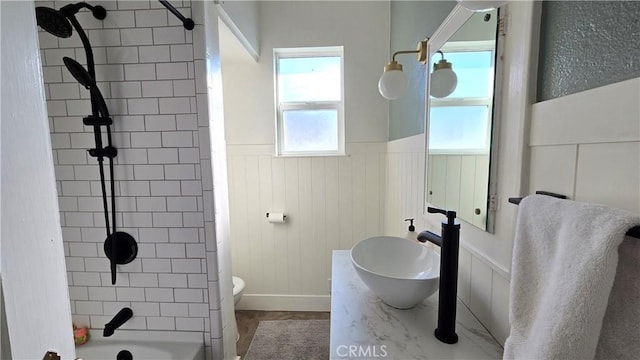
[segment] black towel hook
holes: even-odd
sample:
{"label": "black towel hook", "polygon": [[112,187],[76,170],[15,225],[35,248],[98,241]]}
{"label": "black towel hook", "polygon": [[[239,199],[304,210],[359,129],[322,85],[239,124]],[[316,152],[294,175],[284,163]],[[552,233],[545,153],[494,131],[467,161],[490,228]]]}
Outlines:
{"label": "black towel hook", "polygon": [[160,3],[164,6],[173,14],[180,20],[181,20],[185,29],[189,30],[193,30],[195,26],[195,24],[193,20],[189,18],[186,18],[177,10],[166,0],[159,0]]}

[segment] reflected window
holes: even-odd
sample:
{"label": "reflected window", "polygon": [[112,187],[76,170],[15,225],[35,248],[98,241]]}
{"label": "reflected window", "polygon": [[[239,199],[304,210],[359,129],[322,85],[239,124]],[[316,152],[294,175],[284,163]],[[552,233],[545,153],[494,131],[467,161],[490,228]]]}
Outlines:
{"label": "reflected window", "polygon": [[446,98],[431,98],[429,133],[429,151],[433,154],[489,154],[494,76],[494,41],[481,41],[479,42],[449,42],[442,49],[445,58],[453,64],[453,68],[458,78],[457,86],[454,92]]}
{"label": "reflected window", "polygon": [[487,153],[489,145],[489,107],[484,105],[478,106],[449,106],[433,107],[430,114],[430,130],[429,139],[430,153],[436,154],[440,151],[443,153],[471,153],[476,154],[483,153]]}
{"label": "reflected window", "polygon": [[285,49],[274,49],[277,120],[277,155],[337,155],[344,154],[343,85],[343,47],[322,47],[320,48]]}

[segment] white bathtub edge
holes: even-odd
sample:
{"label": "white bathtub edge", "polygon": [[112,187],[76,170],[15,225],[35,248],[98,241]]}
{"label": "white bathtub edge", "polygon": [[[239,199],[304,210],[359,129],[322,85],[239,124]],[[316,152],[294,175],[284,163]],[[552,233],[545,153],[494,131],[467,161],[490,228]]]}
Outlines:
{"label": "white bathtub edge", "polygon": [[103,329],[89,329],[92,340],[117,341],[165,341],[194,343],[203,344],[204,338],[203,332],[188,332],[168,331],[146,330],[116,330],[112,336],[108,337],[102,337]]}

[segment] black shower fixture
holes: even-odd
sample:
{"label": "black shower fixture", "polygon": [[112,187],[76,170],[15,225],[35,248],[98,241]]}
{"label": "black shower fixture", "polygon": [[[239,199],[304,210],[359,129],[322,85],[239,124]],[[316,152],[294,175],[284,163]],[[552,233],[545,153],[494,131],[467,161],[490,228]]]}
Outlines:
{"label": "black shower fixture", "polygon": [[[67,57],[63,58],[65,65],[74,78],[84,87],[90,91],[92,115],[83,118],[84,125],[92,126],[94,131],[95,148],[88,150],[90,156],[94,157],[98,160],[106,229],[105,252],[110,261],[110,268],[112,284],[116,284],[116,264],[125,264],[132,261],[137,256],[137,245],[132,236],[124,232],[117,231],[116,220],[114,167],[113,160],[117,155],[117,150],[112,144],[111,126],[113,123],[110,117],[106,103],[96,83],[94,58],[92,49],[87,35],[75,17],[76,12],[84,8],[90,10],[95,18],[101,20],[106,18],[106,10],[101,6],[92,6],[83,2],[66,5],[59,10],[43,7],[36,7],[36,13],[37,23],[46,31],[55,36],[66,38],[72,36],[72,28],[75,29],[81,39],[85,51],[87,62],[87,70],[75,60]],[[105,157],[109,159],[111,203],[111,220],[109,217],[108,202],[103,164]],[[102,126],[106,127],[107,146],[103,148],[102,139]]]}
{"label": "black shower fixture", "polygon": [[67,16],[71,16],[76,14],[80,9],[85,8],[91,10],[94,17],[99,20],[104,20],[107,14],[105,8],[99,5],[93,6],[84,2],[80,2],[78,3],[74,3],[63,6],[59,11]]}
{"label": "black shower fixture", "polygon": [[[81,39],[85,52],[87,60],[88,71],[92,78],[95,79],[95,69],[93,53],[89,40],[83,28],[77,20],[75,16],[81,8],[85,8],[91,11],[94,17],[99,20],[105,19],[107,14],[105,8],[101,6],[93,6],[84,2],[67,4],[58,10],[46,7],[36,7],[36,16],[37,24],[46,31],[57,37],[67,38],[72,35],[72,27],[75,29]],[[95,105],[92,100],[92,109],[95,113]]]}
{"label": "black shower fixture", "polygon": [[[96,105],[97,111],[91,116],[83,118],[83,123],[88,126],[93,126],[96,147],[89,150],[89,154],[97,159],[99,167],[107,237],[104,244],[105,255],[109,258],[112,284],[116,282],[116,264],[126,264],[134,260],[137,255],[138,249],[135,239],[129,233],[117,231],[115,215],[115,187],[113,165],[113,158],[117,156],[117,149],[113,147],[110,128],[112,121],[105,101],[95,81],[80,63],[70,58],[64,56],[63,60],[68,70],[80,84],[90,91],[91,99]],[[103,162],[105,157],[110,159],[110,184],[112,215],[111,219],[112,229],[110,227]],[[105,126],[107,130],[107,146],[103,148],[101,126]]]}
{"label": "black shower fixture", "polygon": [[36,7],[36,14],[37,24],[43,28],[46,31],[58,37],[67,38],[72,35],[72,25],[79,27],[79,24],[75,18],[75,14],[82,8],[86,8],[92,11],[93,16],[98,20],[102,20],[106,18],[106,11],[104,7],[100,6],[92,6],[83,2],[73,4],[69,4],[58,10],[46,7]]}
{"label": "black shower fixture", "polygon": [[[112,123],[105,101],[95,81],[90,76],[83,66],[76,61],[68,57],[64,57],[63,61],[67,69],[78,82],[90,91],[91,99],[95,102],[97,109],[97,114],[83,118],[83,123],[88,126],[93,126],[94,130],[94,135],[96,146],[94,149],[90,149],[89,152],[92,157],[96,157],[100,165],[101,177],[102,181],[104,177],[102,166],[103,161],[105,157],[112,159],[117,156],[117,149],[112,146],[111,134],[108,127],[107,136],[108,145],[105,147],[102,146],[102,134],[100,126],[105,126],[109,127]],[[113,194],[113,180],[111,184],[112,199],[114,199]],[[106,212],[106,195],[104,195],[105,201],[105,214]],[[109,174],[113,178],[113,171]],[[108,225],[108,218],[106,218],[107,222]],[[104,186],[104,182],[101,184]]]}
{"label": "black shower fixture", "polygon": [[45,7],[36,7],[36,14],[37,24],[43,29],[56,37],[65,38],[69,38],[72,34],[72,27],[69,21],[60,11]]}
{"label": "black shower fixture", "polygon": [[159,0],[159,2],[180,20],[181,20],[185,29],[189,30],[193,30],[195,26],[195,24],[193,20],[189,18],[186,18],[166,0]]}

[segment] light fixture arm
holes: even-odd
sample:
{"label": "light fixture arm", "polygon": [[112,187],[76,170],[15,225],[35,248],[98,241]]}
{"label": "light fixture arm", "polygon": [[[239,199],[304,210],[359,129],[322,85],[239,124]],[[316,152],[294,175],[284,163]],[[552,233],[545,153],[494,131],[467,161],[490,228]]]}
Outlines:
{"label": "light fixture arm", "polygon": [[437,53],[439,53],[441,56],[441,60],[440,60],[436,63],[433,64],[433,71],[439,70],[442,69],[452,69],[452,64],[445,59],[442,51],[438,50]]}
{"label": "light fixture arm", "polygon": [[419,42],[416,50],[403,50],[394,52],[392,56],[392,62],[396,62],[395,57],[400,54],[418,54],[417,58],[419,62],[426,63],[427,53],[427,44],[429,39],[425,37],[425,39]]}
{"label": "light fixture arm", "polygon": [[396,55],[402,54],[406,54],[417,53],[420,51],[418,50],[404,50],[402,51],[398,51],[393,53],[392,57],[392,61],[396,61],[395,59]]}

